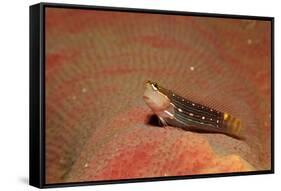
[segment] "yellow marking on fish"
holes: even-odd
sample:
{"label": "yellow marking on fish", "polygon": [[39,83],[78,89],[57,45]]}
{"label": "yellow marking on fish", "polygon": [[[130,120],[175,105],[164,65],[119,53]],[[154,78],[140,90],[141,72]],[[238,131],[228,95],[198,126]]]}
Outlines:
{"label": "yellow marking on fish", "polygon": [[228,113],[224,113],[224,120],[227,120],[229,116],[229,114]]}

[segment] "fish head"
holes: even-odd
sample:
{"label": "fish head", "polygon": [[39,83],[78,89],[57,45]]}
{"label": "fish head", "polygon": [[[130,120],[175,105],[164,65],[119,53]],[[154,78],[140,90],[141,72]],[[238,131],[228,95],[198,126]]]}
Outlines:
{"label": "fish head", "polygon": [[151,109],[151,110],[155,112],[155,113],[160,112],[165,110],[169,107],[171,102],[169,98],[164,94],[160,91],[159,92],[159,87],[157,83],[149,81],[148,80],[145,84],[145,89],[144,93],[143,98],[145,102]]}

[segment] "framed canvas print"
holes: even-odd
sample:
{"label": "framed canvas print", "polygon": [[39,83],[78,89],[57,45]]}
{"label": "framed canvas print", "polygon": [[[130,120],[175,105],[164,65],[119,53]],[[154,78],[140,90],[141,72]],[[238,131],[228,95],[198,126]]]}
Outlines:
{"label": "framed canvas print", "polygon": [[274,91],[273,87],[274,71],[273,64],[274,18],[270,17],[152,10],[59,4],[42,3],[30,6],[30,184],[39,188],[66,186],[195,178],[274,173]]}

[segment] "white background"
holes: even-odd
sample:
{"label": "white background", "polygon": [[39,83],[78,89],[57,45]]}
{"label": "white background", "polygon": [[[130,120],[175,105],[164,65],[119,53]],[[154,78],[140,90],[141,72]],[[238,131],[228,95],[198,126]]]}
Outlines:
{"label": "white background", "polygon": [[[15,191],[20,190],[38,190],[28,185],[28,160],[29,100],[29,14],[29,5],[40,2],[33,0],[11,0],[9,1],[1,1],[0,36],[0,100],[0,190],[11,190]],[[125,7],[176,10],[198,12],[253,15],[266,16],[271,16],[275,17],[275,67],[276,98],[275,103],[276,120],[275,127],[276,173],[273,175],[263,175],[219,178],[196,179],[173,181],[164,181],[149,183],[139,183],[121,184],[53,189],[51,190],[120,190],[124,191],[153,190],[207,190],[250,190],[276,190],[281,189],[272,187],[281,187],[280,157],[279,147],[281,138],[279,129],[280,121],[280,102],[277,98],[281,96],[280,90],[277,86],[281,80],[279,61],[280,62],[279,52],[280,48],[281,21],[281,10],[277,0],[257,0],[253,1],[239,0],[228,1],[222,0],[218,0],[206,1],[202,0],[182,1],[178,0],[168,1],[163,0],[153,1],[144,0],[140,1],[126,0],[105,0],[101,1],[85,0],[59,1],[53,0],[53,2],[113,6]]]}

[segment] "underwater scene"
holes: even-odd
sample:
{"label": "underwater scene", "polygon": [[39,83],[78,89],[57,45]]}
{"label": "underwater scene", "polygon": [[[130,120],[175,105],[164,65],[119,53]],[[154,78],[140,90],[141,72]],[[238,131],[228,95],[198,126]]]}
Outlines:
{"label": "underwater scene", "polygon": [[264,20],[175,15],[62,8],[50,8],[45,9],[45,94],[46,114],[45,131],[46,183],[78,182],[195,175],[270,170],[271,166],[271,30],[271,22]]}

